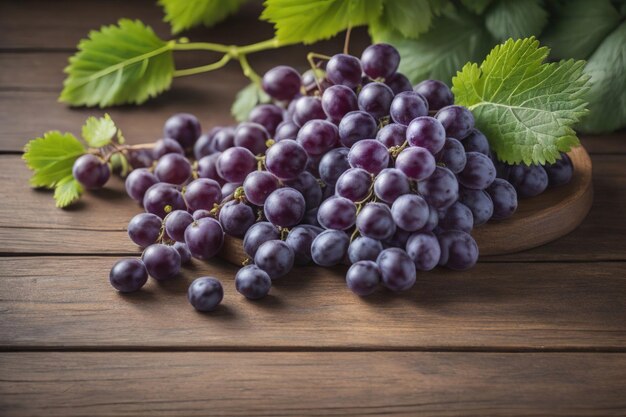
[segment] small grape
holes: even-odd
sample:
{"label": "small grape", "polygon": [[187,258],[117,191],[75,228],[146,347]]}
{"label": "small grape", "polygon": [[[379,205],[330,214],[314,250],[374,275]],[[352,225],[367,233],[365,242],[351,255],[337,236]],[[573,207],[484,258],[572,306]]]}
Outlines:
{"label": "small grape", "polygon": [[446,140],[443,148],[436,156],[436,162],[442,164],[456,174],[460,173],[465,168],[467,160],[465,150],[461,142],[453,138],[446,138]]}
{"label": "small grape", "polygon": [[219,222],[213,218],[207,217],[193,222],[185,231],[185,241],[193,257],[206,260],[210,259],[216,255],[220,250],[223,244],[224,238],[224,232]]}
{"label": "small grape", "polygon": [[374,193],[379,199],[387,203],[391,204],[399,197],[410,192],[410,187],[409,180],[405,174],[401,170],[394,168],[386,168],[378,174],[374,182]]}
{"label": "small grape", "polygon": [[394,97],[390,107],[390,115],[393,121],[404,126],[408,126],[411,121],[418,117],[428,115],[428,104],[425,98],[418,93],[411,91],[407,91],[399,94]]}
{"label": "small grape", "polygon": [[308,155],[319,155],[325,153],[336,145],[339,139],[338,129],[335,125],[328,121],[324,120],[311,120],[304,124],[298,133],[297,142],[304,148]]}
{"label": "small grape", "polygon": [[396,227],[390,210],[388,206],[382,203],[367,203],[356,217],[356,225],[361,235],[382,241],[389,239],[394,234]]}
{"label": "small grape", "polygon": [[154,214],[150,213],[140,213],[133,217],[130,221],[127,228],[128,234],[131,240],[139,246],[143,248],[155,243],[158,239],[161,232],[162,221],[161,218]]}
{"label": "small grape", "polygon": [[349,244],[349,238],[345,232],[337,230],[326,230],[318,235],[314,240],[311,247],[311,254],[314,263],[318,265],[328,267],[336,265],[342,262],[346,256]]}
{"label": "small grape", "polygon": [[547,188],[549,180],[545,169],[539,165],[533,165],[527,166],[519,164],[519,165],[511,166],[509,173],[508,180],[515,188],[519,197],[524,198],[537,196],[543,192]]}
{"label": "small grape", "polygon": [[514,187],[507,181],[496,177],[495,181],[485,190],[491,198],[493,205],[493,213],[491,218],[495,220],[500,220],[508,218],[514,214],[518,207],[517,194]]}
{"label": "small grape", "polygon": [[453,104],[454,98],[450,88],[444,83],[438,80],[426,80],[421,82],[414,87],[414,90],[424,96],[428,103],[430,110],[439,110],[442,108]]}
{"label": "small grape", "polygon": [[483,190],[474,190],[462,187],[460,190],[459,201],[468,207],[472,211],[474,223],[474,227],[486,223],[492,216],[494,207],[490,195]]}
{"label": "small grape", "polygon": [[340,176],[335,185],[336,194],[339,196],[344,197],[354,202],[358,202],[364,199],[368,195],[372,182],[372,175],[360,168],[351,168],[347,170]]}
{"label": "small grape", "polygon": [[561,153],[559,158],[555,163],[551,164],[546,164],[544,167],[548,177],[548,185],[551,187],[561,186],[569,183],[573,176],[573,165],[571,160],[566,153]]}
{"label": "small grape", "polygon": [[265,203],[266,197],[279,187],[279,181],[274,175],[266,171],[254,171],[249,173],[243,183],[243,188],[246,199],[254,205],[261,206]]}
{"label": "small grape", "polygon": [[318,221],[321,226],[327,229],[341,230],[345,230],[353,226],[356,220],[356,205],[350,200],[343,197],[331,197],[323,202],[320,206],[318,212]]}
{"label": "small grape", "polygon": [[452,205],[458,198],[459,192],[459,188],[457,180],[455,176],[449,169],[442,167],[437,167],[432,175],[422,181],[418,182],[418,191],[426,200],[428,204],[438,209],[444,209]]}
{"label": "small grape", "polygon": [[134,169],[127,177],[125,181],[125,188],[129,196],[138,202],[142,202],[146,191],[153,185],[159,182],[157,178],[146,168],[140,168],[138,169]]}
{"label": "small grape", "polygon": [[237,291],[248,299],[256,300],[264,297],[269,293],[271,286],[271,279],[267,273],[255,265],[247,265],[238,271],[235,277],[235,286]]}
{"label": "small grape", "polygon": [[181,145],[176,140],[168,138],[164,138],[155,142],[155,146],[152,150],[154,160],[158,160],[163,156],[170,153],[176,153],[182,155],[186,154]]}
{"label": "small grape", "polygon": [[403,125],[396,123],[390,123],[379,130],[376,136],[376,139],[385,145],[387,148],[391,148],[395,146],[402,146],[406,140],[406,131],[407,127]]}
{"label": "small grape", "polygon": [[216,168],[220,176],[228,182],[235,182],[239,183],[243,182],[245,178],[248,174],[256,169],[257,163],[255,156],[248,149],[241,147],[234,147],[223,151],[217,160]]}
{"label": "small grape", "polygon": [[197,161],[197,173],[199,178],[206,178],[211,179],[217,181],[221,185],[225,182],[219,175],[217,171],[217,161],[222,152],[217,152],[210,155],[203,157]]}
{"label": "small grape", "polygon": [[165,230],[170,238],[171,237],[174,241],[180,242],[184,242],[184,234],[187,227],[194,221],[192,216],[189,212],[181,210],[176,210],[171,212],[167,215],[163,221],[165,226]]}
{"label": "small grape", "polygon": [[368,260],[355,262],[346,273],[346,282],[349,289],[358,296],[366,296],[372,294],[379,286],[381,278],[380,270],[378,266],[375,262]]}
{"label": "small grape", "polygon": [[436,119],[429,116],[422,116],[414,119],[410,122],[407,128],[406,135],[409,145],[421,147],[425,148],[434,155],[438,153],[445,146],[446,132],[443,125]]}
{"label": "small grape", "polygon": [[305,200],[301,193],[294,189],[289,187],[284,187],[276,190],[269,195],[266,200],[264,206],[264,213],[267,219],[274,225],[284,227],[291,227],[299,224],[303,217],[305,212]]}
{"label": "small grape", "polygon": [[319,207],[320,203],[322,202],[323,194],[322,190],[318,181],[311,173],[304,171],[293,180],[285,181],[285,185],[295,189],[301,193],[305,201],[305,209],[308,210]]}
{"label": "small grape", "polygon": [[297,226],[290,230],[285,242],[289,246],[290,246],[294,253],[294,261],[296,265],[304,266],[310,264],[312,260],[311,255],[311,247],[313,241],[321,231],[317,231],[317,227],[306,226]]}
{"label": "small grape", "polygon": [[293,179],[305,171],[308,158],[305,149],[296,141],[290,139],[286,139],[275,143],[267,150],[265,162],[267,170],[279,178],[285,180]]}
{"label": "small grape", "polygon": [[394,74],[396,71],[400,62],[400,54],[393,46],[385,43],[379,43],[368,46],[363,52],[361,56],[361,64],[364,73],[373,79],[381,78],[386,79]]}
{"label": "small grape", "polygon": [[439,228],[443,230],[460,230],[469,233],[473,230],[474,220],[473,214],[470,208],[460,202],[457,201],[443,212],[439,217]]}
{"label": "small grape", "polygon": [[296,123],[289,121],[284,121],[277,127],[276,132],[274,136],[274,141],[278,141],[286,139],[291,139],[295,140],[299,131],[299,127]]}
{"label": "small grape", "polygon": [[190,303],[195,309],[201,312],[209,312],[215,310],[222,300],[224,295],[222,285],[218,279],[211,277],[202,277],[195,279],[189,287],[187,295]]}
{"label": "small grape", "polygon": [[380,253],[383,249],[383,244],[379,241],[362,235],[351,242],[348,249],[348,255],[350,262],[354,263],[366,260],[375,261]]}
{"label": "small grape", "polygon": [[221,188],[218,182],[208,178],[200,178],[191,182],[185,189],[184,197],[190,211],[195,211],[201,209],[210,210],[217,204],[221,202],[223,197]]}
{"label": "small grape", "polygon": [[397,72],[385,80],[385,84],[389,86],[395,95],[399,94],[406,91],[412,91],[413,88],[409,79],[403,74]]}
{"label": "small grape", "polygon": [[260,124],[248,122],[244,122],[239,124],[235,130],[234,137],[234,146],[243,147],[251,151],[255,155],[264,154],[267,147],[266,143],[269,138],[269,134],[265,128]]}
{"label": "small grape", "polygon": [[279,240],[268,240],[260,245],[255,254],[254,259],[254,264],[267,273],[272,280],[282,277],[292,270],[294,262],[294,253],[290,246],[283,241]]}
{"label": "small grape", "polygon": [[137,149],[131,150],[127,153],[127,159],[130,164],[134,169],[141,168],[148,168],[153,165],[154,159],[151,150],[147,149]]}
{"label": "small grape", "polygon": [[154,244],[147,247],[142,254],[142,260],[145,265],[148,274],[159,281],[171,279],[179,273],[181,265],[181,259],[178,251],[171,246],[160,244]]}
{"label": "small grape", "polygon": [[398,154],[395,165],[397,169],[403,172],[407,177],[416,181],[422,181],[427,179],[435,172],[436,164],[434,156],[425,148],[415,146],[406,148]]}
{"label": "small grape", "polygon": [[325,90],[322,96],[322,107],[325,113],[332,122],[339,123],[346,114],[358,109],[357,97],[353,90],[343,85],[334,85]]}
{"label": "small grape", "polygon": [[385,83],[373,82],[364,86],[361,90],[358,96],[358,103],[359,109],[368,113],[376,120],[378,120],[389,115],[390,107],[394,97],[394,93]]}
{"label": "small grape", "polygon": [[319,97],[304,96],[294,100],[293,122],[300,128],[310,120],[324,120],[327,118],[323,108],[322,102]]}
{"label": "small grape", "polygon": [[168,153],[159,159],[155,168],[155,175],[159,181],[177,185],[181,185],[187,181],[192,175],[192,169],[191,165],[185,156],[175,153]]}
{"label": "small grape", "polygon": [[235,129],[231,127],[223,127],[214,134],[213,141],[213,148],[218,152],[222,152],[230,148],[234,147]]}
{"label": "small grape", "polygon": [[243,185],[241,184],[243,183],[227,183],[222,186],[221,191],[223,197],[222,201],[232,195],[233,195],[237,188],[238,188]]}
{"label": "small grape", "polygon": [[462,143],[464,147],[466,152],[478,152],[483,154],[489,157],[490,149],[489,143],[486,137],[482,132],[477,129],[472,129],[468,136],[464,139]]}
{"label": "small grape", "polygon": [[444,231],[438,235],[441,253],[439,264],[448,268],[455,270],[465,270],[474,266],[477,262],[479,253],[477,244],[473,238],[467,233],[460,231],[452,230],[454,231]]}
{"label": "small grape", "polygon": [[459,183],[468,188],[481,190],[487,188],[492,183],[496,176],[496,170],[492,161],[486,156],[477,152],[468,152],[466,155],[466,163],[464,168],[458,175],[458,179]]}
{"label": "small grape", "polygon": [[351,167],[356,168],[361,168],[373,174],[377,174],[389,165],[389,154],[387,148],[381,143],[374,139],[366,139],[360,141],[353,145],[348,154],[348,161]]}
{"label": "small grape", "polygon": [[214,136],[224,127],[218,126],[212,128],[209,132],[201,135],[196,142],[194,146],[194,156],[197,161],[203,157],[204,157],[212,154],[218,150],[215,149]]}
{"label": "small grape", "polygon": [[354,89],[360,84],[362,71],[361,64],[358,58],[345,54],[335,54],[328,62],[326,66],[326,76],[334,85],[344,85],[350,88]]}
{"label": "small grape", "polygon": [[341,175],[351,167],[348,161],[349,149],[342,147],[340,148],[336,148],[329,151],[321,158],[318,168],[319,176],[324,183],[331,186],[335,184]]}
{"label": "small grape", "polygon": [[249,114],[248,121],[260,124],[265,127],[269,134],[273,137],[277,127],[283,120],[283,110],[278,106],[271,104],[262,104],[255,107]]}
{"label": "small grape", "polygon": [[452,105],[441,108],[434,117],[442,124],[445,129],[447,136],[462,140],[466,138],[471,132],[474,127],[474,118],[470,110],[464,107],[455,105]]}
{"label": "small grape", "polygon": [[404,250],[397,248],[389,248],[382,251],[379,255],[376,262],[381,272],[381,279],[384,286],[391,290],[396,292],[405,291],[411,288],[416,283],[416,268],[414,262]]}
{"label": "small grape", "polygon": [[76,159],[73,165],[72,172],[73,177],[83,186],[88,189],[94,189],[101,188],[107,182],[110,177],[111,172],[108,163],[102,160],[95,155],[91,154],[85,154]]}
{"label": "small grape", "polygon": [[186,244],[182,242],[176,242],[171,246],[175,249],[176,249],[180,256],[181,260],[181,265],[186,265],[190,263],[191,261],[192,256]]}
{"label": "small grape", "polygon": [[416,233],[412,234],[407,242],[406,247],[407,253],[414,263],[417,270],[426,271],[430,271],[438,265],[441,254],[441,249],[437,238],[433,233],[427,232],[422,233]]}
{"label": "small grape", "polygon": [[192,214],[193,219],[196,220],[197,220],[208,217],[213,217],[211,211],[203,209],[198,209],[200,210],[195,210]]}
{"label": "small grape", "polygon": [[278,100],[289,100],[299,93],[302,84],[300,74],[294,69],[292,67],[281,65],[271,69],[265,73],[262,79],[262,86],[265,92],[272,97]]}
{"label": "small grape", "polygon": [[280,237],[277,227],[268,222],[259,222],[251,226],[246,233],[243,242],[244,251],[250,258],[254,258],[256,252],[261,244],[270,240],[278,240]]}
{"label": "small grape", "polygon": [[186,113],[179,113],[170,117],[165,123],[163,131],[163,136],[166,138],[170,138],[176,140],[181,145],[183,149],[192,149],[196,141],[201,134],[201,127],[199,121],[194,115]]}
{"label": "small grape", "polygon": [[144,195],[143,204],[144,208],[147,212],[155,214],[163,219],[166,214],[173,210],[186,210],[187,208],[182,194],[176,187],[170,184],[158,183],[149,188]]}
{"label": "small grape", "polygon": [[117,290],[123,293],[127,293],[136,291],[143,287],[147,281],[148,275],[145,265],[141,260],[128,258],[117,261],[112,268],[109,275],[110,284]]}
{"label": "small grape", "polygon": [[429,217],[429,206],[422,196],[412,194],[404,194],[396,199],[393,203],[391,210],[392,216],[395,223],[398,227],[406,231],[411,232],[419,230],[425,226]]}
{"label": "small grape", "polygon": [[256,220],[256,216],[251,207],[243,203],[234,200],[229,202],[222,206],[219,212],[219,220],[225,233],[231,236],[238,237],[243,237],[252,224],[254,224]]}

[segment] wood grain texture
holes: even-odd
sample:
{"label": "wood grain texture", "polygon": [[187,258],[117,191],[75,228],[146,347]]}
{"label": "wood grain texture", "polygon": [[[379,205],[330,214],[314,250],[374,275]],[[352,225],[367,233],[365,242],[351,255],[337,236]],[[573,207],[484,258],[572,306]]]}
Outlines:
{"label": "wood grain texture", "polygon": [[[108,284],[108,272],[116,257],[68,257],[0,258],[0,313],[0,346],[6,349],[30,347],[105,349],[109,347],[172,347],[188,349],[243,349],[247,348],[314,349],[589,349],[626,350],[626,280],[623,263],[586,263],[566,266],[560,263],[502,264],[479,264],[470,271],[460,272],[441,270],[420,274],[414,289],[397,295],[382,289],[374,295],[363,299],[347,291],[344,279],[345,269],[299,268],[275,283],[270,296],[258,302],[248,301],[235,291],[233,279],[237,269],[223,261],[207,263],[196,262],[176,279],[160,284],[152,280],[138,293],[121,295]],[[186,301],[186,291],[192,280],[203,275],[217,276],[224,286],[225,298],[218,310],[211,314],[197,314]]]}

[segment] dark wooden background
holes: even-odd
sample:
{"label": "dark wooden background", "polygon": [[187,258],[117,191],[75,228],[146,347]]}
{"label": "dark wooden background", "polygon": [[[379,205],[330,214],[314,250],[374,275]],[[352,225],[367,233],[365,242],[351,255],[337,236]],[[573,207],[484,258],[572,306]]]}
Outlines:
{"label": "dark wooden background", "polygon": [[[484,258],[469,272],[438,271],[420,274],[413,290],[397,296],[384,291],[362,300],[346,290],[342,270],[299,268],[276,284],[268,298],[250,303],[237,294],[232,281],[237,268],[218,260],[207,263],[196,262],[176,280],[158,286],[153,280],[139,293],[121,296],[108,285],[108,271],[116,258],[139,254],[124,232],[127,221],[141,209],[126,198],[121,181],[113,181],[106,190],[87,194],[81,203],[67,210],[55,209],[51,193],[28,188],[29,173],[19,156],[25,142],[52,128],[77,133],[86,116],[103,114],[99,109],[72,110],[57,102],[67,58],[89,30],[122,17],[141,18],[165,37],[169,31],[153,1],[20,0],[0,2],[0,359],[0,415],[274,415],[508,415],[626,415],[626,133],[582,138],[594,163],[595,204],[584,223],[570,235],[542,247],[512,255]],[[151,141],[159,137],[166,116],[183,110],[197,114],[205,128],[230,122],[229,108],[235,93],[246,84],[236,63],[218,72],[175,80],[173,90],[139,108],[121,107],[108,110],[132,143]],[[259,5],[252,5],[237,18],[210,29],[192,30],[190,39],[243,44],[271,37],[273,28],[257,21]],[[223,305],[211,315],[198,314],[186,303],[187,284],[200,275],[216,275],[226,288]],[[280,62],[305,69],[305,51],[338,52],[341,38],[308,48],[291,47],[252,56],[251,63],[261,72]],[[178,56],[180,67],[209,63],[214,56],[200,53]],[[365,31],[356,31],[352,49],[358,54],[367,42]]]}

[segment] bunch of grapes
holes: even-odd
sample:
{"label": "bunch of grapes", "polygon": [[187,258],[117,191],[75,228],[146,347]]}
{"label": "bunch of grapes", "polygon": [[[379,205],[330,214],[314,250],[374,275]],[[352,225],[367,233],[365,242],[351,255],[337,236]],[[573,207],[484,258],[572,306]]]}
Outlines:
{"label": "bunch of grapes", "polygon": [[[548,187],[568,183],[573,171],[568,156],[549,166],[506,165],[497,161],[484,134],[475,128],[473,114],[466,108],[453,104],[453,94],[446,84],[430,79],[413,86],[397,69],[401,58],[395,48],[387,44],[374,44],[365,49],[360,58],[342,53],[316,62],[316,67],[300,75],[293,67],[277,66],[263,75],[262,86],[275,102],[256,106],[246,121],[235,126],[217,127],[202,135],[199,121],[190,114],[176,114],[165,123],[164,137],[149,150],[138,150],[127,155],[135,170],[126,178],[126,192],[146,209],[131,220],[127,229],[131,239],[145,250],[140,259],[123,259],[115,264],[109,276],[113,286],[122,292],[141,289],[149,275],[158,280],[172,279],[192,257],[206,261],[220,253],[226,235],[242,239],[247,258],[235,278],[236,290],[251,300],[267,296],[273,281],[286,275],[296,265],[316,264],[321,266],[348,265],[346,280],[348,288],[361,297],[372,293],[381,285],[393,291],[408,291],[416,281],[417,271],[429,271],[439,265],[456,270],[470,269],[477,261],[479,251],[470,231],[490,220],[502,220],[514,215],[519,197],[536,196]],[[193,281],[188,294],[191,304],[200,311],[212,311],[224,297],[221,285],[215,278],[203,277]],[[100,160],[77,161],[73,175],[88,187],[101,186],[109,176]]]}

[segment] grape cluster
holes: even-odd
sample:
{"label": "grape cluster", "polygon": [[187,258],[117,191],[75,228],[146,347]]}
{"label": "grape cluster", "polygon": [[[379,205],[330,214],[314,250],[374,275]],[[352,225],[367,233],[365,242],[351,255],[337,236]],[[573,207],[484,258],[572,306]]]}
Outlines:
{"label": "grape cluster", "polygon": [[[145,212],[135,216],[127,226],[131,240],[145,249],[140,260],[124,259],[115,264],[110,275],[111,284],[120,291],[135,291],[144,285],[149,275],[158,280],[172,279],[192,257],[207,260],[220,253],[226,235],[242,238],[247,260],[235,278],[235,289],[250,300],[267,296],[273,281],[284,276],[296,265],[316,264],[321,266],[350,265],[345,278],[349,289],[360,296],[371,294],[381,285],[393,291],[406,291],[414,285],[418,271],[429,271],[439,265],[456,270],[470,269],[478,260],[478,247],[470,231],[489,220],[507,219],[516,211],[519,197],[538,195],[549,185],[567,184],[572,174],[572,163],[566,155],[550,166],[505,165],[497,161],[484,134],[475,128],[473,114],[466,108],[453,104],[453,94],[445,83],[429,79],[414,86],[397,70],[401,57],[392,45],[378,44],[367,47],[360,58],[341,53],[317,62],[316,67],[300,75],[293,67],[277,66],[263,75],[262,86],[275,102],[254,107],[247,121],[234,126],[217,127],[202,135],[198,120],[190,114],[176,114],[165,123],[164,136],[151,150],[139,150],[126,156],[135,168],[125,181],[128,195],[143,205]],[[218,280],[202,276],[189,287],[189,302],[200,311],[210,311],[220,303],[224,293]],[[98,158],[87,155],[76,162],[74,175],[87,186],[100,186],[110,174]]]}

